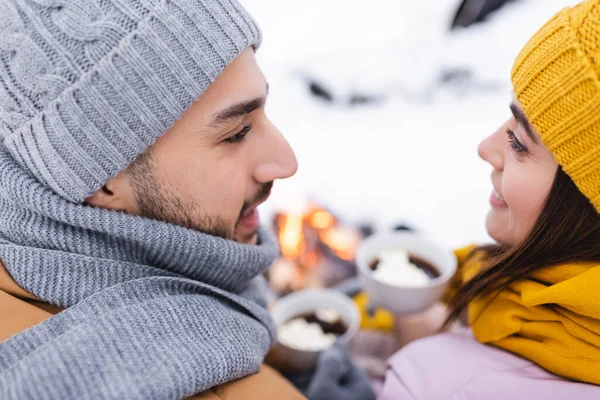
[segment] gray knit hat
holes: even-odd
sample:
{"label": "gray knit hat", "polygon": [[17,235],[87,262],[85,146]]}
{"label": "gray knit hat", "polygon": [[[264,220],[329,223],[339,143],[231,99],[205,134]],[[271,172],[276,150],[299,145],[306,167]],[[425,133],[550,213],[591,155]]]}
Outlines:
{"label": "gray knit hat", "polygon": [[260,44],[261,32],[246,11],[234,0],[0,0],[0,139],[15,159],[42,183],[70,201],[80,202],[125,168],[161,136],[207,88],[230,62],[246,48]]}

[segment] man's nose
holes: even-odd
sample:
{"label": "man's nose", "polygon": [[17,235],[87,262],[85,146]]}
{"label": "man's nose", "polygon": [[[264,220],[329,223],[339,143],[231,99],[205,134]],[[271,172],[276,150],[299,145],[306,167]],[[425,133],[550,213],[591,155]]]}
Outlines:
{"label": "man's nose", "polygon": [[254,172],[254,178],[259,182],[264,183],[273,181],[277,179],[283,179],[291,177],[297,172],[298,164],[295,154],[290,145],[280,132],[272,123],[268,122],[268,131],[267,140],[261,144],[261,155],[260,160]]}

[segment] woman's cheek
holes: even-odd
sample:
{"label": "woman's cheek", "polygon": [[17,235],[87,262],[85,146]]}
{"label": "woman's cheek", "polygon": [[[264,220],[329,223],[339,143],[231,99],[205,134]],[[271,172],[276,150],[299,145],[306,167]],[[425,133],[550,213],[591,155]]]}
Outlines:
{"label": "woman's cheek", "polygon": [[549,188],[544,179],[531,171],[524,169],[517,173],[512,174],[512,180],[507,186],[504,196],[509,208],[513,224],[512,228],[517,236],[516,241],[522,241],[530,231],[537,220],[542,210]]}

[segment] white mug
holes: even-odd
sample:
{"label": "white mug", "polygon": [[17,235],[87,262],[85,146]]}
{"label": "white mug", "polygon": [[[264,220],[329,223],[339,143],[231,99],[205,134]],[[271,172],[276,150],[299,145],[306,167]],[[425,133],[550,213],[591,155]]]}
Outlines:
{"label": "white mug", "polygon": [[[386,309],[397,315],[405,315],[424,311],[442,298],[457,268],[457,261],[455,255],[451,251],[444,249],[431,241],[411,232],[401,231],[379,233],[368,238],[362,243],[357,251],[356,260],[359,275],[363,283],[365,292],[369,298],[370,306],[379,307]],[[382,252],[396,249],[405,249],[410,254],[426,261],[436,268],[440,275],[432,279],[428,285],[423,287],[415,287],[395,285],[380,280],[374,277],[371,264],[380,257]]]}
{"label": "white mug", "polygon": [[[337,339],[347,344],[358,332],[360,325],[360,314],[358,308],[350,298],[343,294],[331,289],[305,289],[285,296],[276,302],[271,311],[271,315],[276,325],[279,326],[294,318],[323,308],[332,309],[338,312],[348,330]],[[268,363],[285,372],[298,371],[313,371],[321,351],[302,350],[289,347],[278,341],[269,355]]]}

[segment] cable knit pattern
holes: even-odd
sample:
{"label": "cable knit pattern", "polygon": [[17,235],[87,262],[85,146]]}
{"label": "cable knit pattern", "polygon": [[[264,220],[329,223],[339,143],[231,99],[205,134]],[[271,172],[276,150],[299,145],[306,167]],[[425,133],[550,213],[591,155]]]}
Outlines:
{"label": "cable knit pattern", "polygon": [[245,10],[234,0],[1,0],[0,5],[0,137],[13,157],[42,183],[67,200],[81,202],[127,166],[156,141],[207,88],[230,62],[245,48],[259,45],[261,37],[260,31]]}
{"label": "cable knit pattern", "polygon": [[275,330],[262,295],[264,280],[261,275],[270,265],[278,253],[276,240],[264,230],[260,231],[260,246],[247,246],[165,223],[116,212],[71,203],[39,183],[0,146],[0,257],[10,274],[20,286],[48,302],[68,309],[55,316],[0,343],[0,400],[71,399],[182,399],[214,386],[257,372],[275,337]]}
{"label": "cable knit pattern", "polygon": [[0,0],[0,257],[10,275],[23,288],[46,301],[67,310],[0,343],[0,399],[181,399],[258,371],[276,333],[262,297],[262,275],[277,255],[276,240],[261,229],[259,246],[246,246],[161,222],[82,205],[83,200],[132,162],[163,134],[245,48],[258,45],[262,35],[250,17],[235,0]]}
{"label": "cable knit pattern", "polygon": [[543,142],[555,156],[558,162],[600,213],[600,60],[599,56],[600,42],[600,0],[587,0],[572,8],[564,9],[542,27],[525,46],[515,61],[512,73],[512,78],[515,94],[529,120],[540,135]]}

